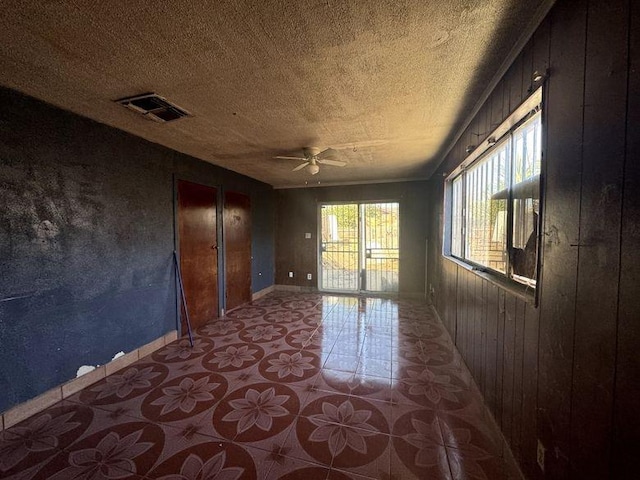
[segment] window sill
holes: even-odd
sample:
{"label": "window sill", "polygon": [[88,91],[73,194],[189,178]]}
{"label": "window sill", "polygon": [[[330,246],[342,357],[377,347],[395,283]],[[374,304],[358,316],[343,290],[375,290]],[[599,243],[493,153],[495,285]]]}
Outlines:
{"label": "window sill", "polygon": [[532,305],[536,306],[536,300],[535,289],[528,286],[494,273],[484,270],[451,256],[443,255],[443,258],[471,272],[513,295]]}

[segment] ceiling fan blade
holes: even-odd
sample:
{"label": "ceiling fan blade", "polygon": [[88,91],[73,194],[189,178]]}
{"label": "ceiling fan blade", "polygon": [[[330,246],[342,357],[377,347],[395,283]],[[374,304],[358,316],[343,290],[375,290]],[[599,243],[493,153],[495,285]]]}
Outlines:
{"label": "ceiling fan blade", "polygon": [[347,163],[342,161],[326,159],[320,159],[319,158],[318,163],[323,164],[341,167],[344,167]]}
{"label": "ceiling fan blade", "polygon": [[316,155],[318,159],[323,159],[328,157],[332,157],[338,154],[339,153],[335,150],[331,148],[328,148]]}
{"label": "ceiling fan blade", "polygon": [[296,160],[300,161],[300,160],[304,161],[307,160],[303,157],[284,156],[276,156],[272,158],[279,159]]}
{"label": "ceiling fan blade", "polygon": [[306,161],[295,168],[291,171],[298,171],[306,167],[311,162]]}

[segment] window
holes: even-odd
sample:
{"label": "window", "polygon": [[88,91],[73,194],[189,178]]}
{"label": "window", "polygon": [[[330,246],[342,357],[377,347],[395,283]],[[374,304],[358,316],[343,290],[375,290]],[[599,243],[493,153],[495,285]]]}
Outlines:
{"label": "window", "polygon": [[446,180],[444,254],[458,258],[478,268],[500,274],[524,284],[535,287],[537,278],[538,236],[538,222],[540,207],[540,177],[542,153],[542,92],[540,88],[479,146]]}

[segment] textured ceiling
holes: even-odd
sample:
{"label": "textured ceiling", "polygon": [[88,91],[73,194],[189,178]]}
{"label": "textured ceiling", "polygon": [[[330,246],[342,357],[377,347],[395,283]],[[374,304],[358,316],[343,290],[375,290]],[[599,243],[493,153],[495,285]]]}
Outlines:
{"label": "textured ceiling", "polygon": [[[283,0],[198,2],[194,0],[154,1],[145,0],[99,1],[3,0],[0,15],[0,83],[53,104],[174,149],[277,186],[324,183],[373,181],[424,177],[445,145],[452,138],[544,0],[368,0]],[[191,112],[195,116],[165,124],[154,123],[112,102],[117,98],[154,91]],[[345,168],[323,166],[319,174],[312,177],[305,171],[291,172],[297,162],[271,158],[275,155],[291,154],[305,146],[333,147],[348,164]]]}

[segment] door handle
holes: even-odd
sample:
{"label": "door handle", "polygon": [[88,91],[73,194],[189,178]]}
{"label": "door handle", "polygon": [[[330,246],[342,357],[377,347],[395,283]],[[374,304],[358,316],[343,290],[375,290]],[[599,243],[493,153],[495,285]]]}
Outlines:
{"label": "door handle", "polygon": [[215,250],[219,249],[218,248],[218,246],[217,245],[213,245],[211,248]]}

